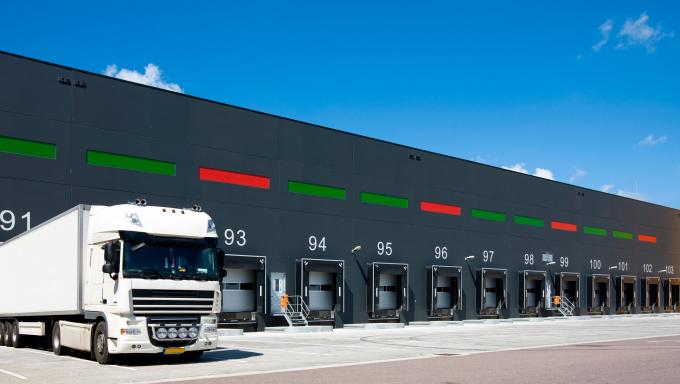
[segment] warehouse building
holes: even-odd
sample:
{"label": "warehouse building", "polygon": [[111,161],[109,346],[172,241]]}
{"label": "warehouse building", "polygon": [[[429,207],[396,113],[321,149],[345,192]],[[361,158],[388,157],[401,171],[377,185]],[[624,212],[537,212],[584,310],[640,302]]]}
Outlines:
{"label": "warehouse building", "polygon": [[175,207],[201,206],[217,223],[227,276],[223,279],[223,325],[257,328],[281,322],[280,297],[286,292],[291,301],[304,302],[304,322],[339,326],[350,323],[391,322],[557,315],[553,295],[573,305],[573,315],[680,311],[680,276],[673,268],[680,265],[680,211],[587,189],[182,94],[174,93],[7,53],[0,55],[0,242],[78,204],[117,204],[144,197],[150,204]]}

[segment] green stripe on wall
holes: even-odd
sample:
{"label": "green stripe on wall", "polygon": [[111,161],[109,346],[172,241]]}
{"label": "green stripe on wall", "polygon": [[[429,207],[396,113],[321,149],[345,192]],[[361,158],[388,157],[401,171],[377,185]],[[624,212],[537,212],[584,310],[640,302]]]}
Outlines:
{"label": "green stripe on wall", "polygon": [[87,150],[87,160],[88,164],[95,166],[109,167],[123,169],[133,171],[157,174],[175,176],[176,174],[176,164],[171,162],[162,161],[130,156],[109,153],[91,150]]}
{"label": "green stripe on wall", "polygon": [[588,226],[584,226],[583,228],[583,232],[584,234],[602,236],[607,236],[607,230],[603,228]]}
{"label": "green stripe on wall", "polygon": [[493,221],[504,222],[506,221],[506,217],[505,213],[485,210],[479,209],[472,209],[471,214],[473,218],[488,220]]}
{"label": "green stripe on wall", "polygon": [[346,193],[345,189],[334,187],[315,184],[301,182],[295,181],[288,181],[288,192],[294,193],[329,198],[344,200],[346,199]]}
{"label": "green stripe on wall", "polygon": [[633,234],[631,233],[613,230],[612,232],[612,236],[616,238],[623,239],[632,240],[633,238]]}
{"label": "green stripe on wall", "polygon": [[8,153],[12,154],[50,159],[56,159],[56,145],[54,144],[47,143],[29,140],[0,136],[0,152]]}
{"label": "green stripe on wall", "polygon": [[401,208],[408,208],[408,199],[399,197],[385,195],[367,192],[361,192],[361,202],[364,203],[381,205],[394,207]]}
{"label": "green stripe on wall", "polygon": [[544,220],[538,218],[518,215],[514,215],[514,222],[517,224],[532,226],[537,227],[544,227]]}

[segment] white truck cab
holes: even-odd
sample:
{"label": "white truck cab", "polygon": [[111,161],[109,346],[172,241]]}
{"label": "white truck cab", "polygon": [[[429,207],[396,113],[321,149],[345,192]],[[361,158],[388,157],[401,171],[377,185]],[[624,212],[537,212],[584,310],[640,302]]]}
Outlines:
{"label": "white truck cab", "polygon": [[[101,364],[110,363],[116,355],[145,353],[180,354],[189,359],[200,358],[202,351],[217,348],[217,315],[221,309],[218,262],[221,252],[217,247],[217,236],[214,223],[210,216],[195,207],[189,209],[148,206],[140,199],[135,203],[110,206],[78,206],[0,245],[0,262],[9,262],[9,267],[0,272],[0,292],[19,291],[16,295],[0,300],[0,342],[19,347],[25,336],[50,336],[54,353],[61,354],[67,348],[88,351]],[[35,274],[31,263],[44,266]]]}

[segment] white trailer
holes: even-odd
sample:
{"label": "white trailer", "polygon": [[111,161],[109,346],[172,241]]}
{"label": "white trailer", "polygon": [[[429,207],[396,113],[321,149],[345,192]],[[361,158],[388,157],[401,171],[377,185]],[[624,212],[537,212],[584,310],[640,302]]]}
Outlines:
{"label": "white trailer", "polygon": [[147,206],[142,200],[137,203],[107,207],[80,205],[0,245],[0,345],[21,347],[27,336],[50,337],[53,351],[60,355],[68,348],[89,352],[100,364],[110,363],[116,355],[146,353],[181,354],[187,359],[198,359],[204,350],[217,348],[217,318],[221,305],[219,278],[217,239],[214,223],[209,216],[198,209],[185,209]]}

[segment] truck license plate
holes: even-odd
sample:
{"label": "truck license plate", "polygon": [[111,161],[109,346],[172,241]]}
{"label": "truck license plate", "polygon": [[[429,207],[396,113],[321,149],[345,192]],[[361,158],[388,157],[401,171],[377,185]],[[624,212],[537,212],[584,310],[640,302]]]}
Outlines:
{"label": "truck license plate", "polygon": [[181,354],[185,352],[185,348],[183,347],[170,347],[172,348],[167,348],[164,350],[164,354],[168,355],[177,354]]}

